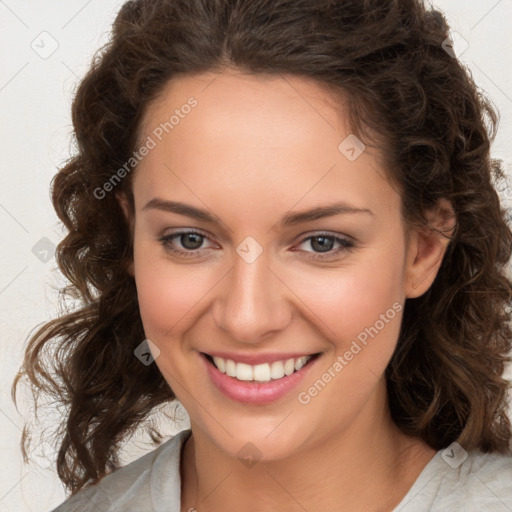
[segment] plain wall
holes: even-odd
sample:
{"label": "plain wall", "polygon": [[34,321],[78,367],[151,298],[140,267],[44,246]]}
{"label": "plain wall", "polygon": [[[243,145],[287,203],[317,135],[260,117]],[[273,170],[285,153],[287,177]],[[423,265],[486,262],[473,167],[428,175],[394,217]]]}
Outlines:
{"label": "plain wall", "polygon": [[[0,341],[0,452],[3,456],[0,471],[0,512],[48,511],[65,499],[65,493],[50,462],[54,456],[50,446],[41,445],[34,454],[35,464],[24,465],[19,445],[24,420],[11,401],[10,386],[21,361],[22,352],[29,333],[34,327],[58,314],[56,287],[62,284],[52,254],[63,233],[49,200],[49,183],[58,168],[69,155],[71,138],[70,105],[76,84],[86,71],[93,53],[106,39],[115,14],[122,3],[118,0],[74,0],[65,1],[0,0],[0,71],[1,151],[0,224],[1,228],[0,305],[1,334]],[[486,91],[500,112],[501,120],[499,132],[494,145],[493,155],[503,160],[508,174],[512,175],[511,137],[512,133],[512,81],[510,21],[512,17],[512,0],[482,0],[470,3],[466,0],[439,0],[434,3],[445,12],[452,26],[469,44],[460,59],[469,66],[478,85]],[[132,460],[150,447],[141,436],[128,444],[124,461]],[[49,423],[59,420],[59,411],[50,409],[43,414]],[[166,421],[164,430],[170,434],[181,429]],[[26,406],[25,414],[30,415],[30,401],[21,400]],[[182,425],[188,426],[185,416]]]}

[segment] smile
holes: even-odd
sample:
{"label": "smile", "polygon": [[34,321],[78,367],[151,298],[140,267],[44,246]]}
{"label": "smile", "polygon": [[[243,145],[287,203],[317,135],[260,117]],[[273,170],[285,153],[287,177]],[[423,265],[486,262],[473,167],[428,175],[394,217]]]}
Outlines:
{"label": "smile", "polygon": [[267,382],[273,380],[277,380],[290,375],[296,371],[299,371],[314,355],[305,356],[267,363],[255,365],[251,365],[215,356],[206,355],[209,359],[217,368],[222,373],[242,381]]}
{"label": "smile", "polygon": [[205,366],[210,380],[216,389],[220,391],[229,398],[238,402],[263,405],[277,400],[285,396],[295,389],[316,364],[320,357],[320,353],[275,361],[268,363],[252,365],[200,352],[200,358]]}

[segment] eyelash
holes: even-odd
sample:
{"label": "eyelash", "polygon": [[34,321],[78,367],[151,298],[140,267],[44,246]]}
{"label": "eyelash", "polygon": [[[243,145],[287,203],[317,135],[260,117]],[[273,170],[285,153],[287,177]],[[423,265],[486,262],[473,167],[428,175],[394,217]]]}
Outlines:
{"label": "eyelash", "polygon": [[[305,251],[313,255],[307,257],[312,260],[319,260],[332,259],[333,257],[345,252],[351,252],[354,248],[354,244],[350,239],[343,238],[327,233],[320,233],[303,238],[298,245],[302,245],[303,243],[316,238],[326,238],[332,240],[341,246],[337,251],[327,251],[323,253],[317,252]],[[188,250],[183,250],[172,245],[172,240],[186,234],[191,234],[198,235],[204,239],[209,239],[207,236],[197,231],[180,231],[160,237],[159,239],[165,250],[180,256],[191,258],[192,257],[197,257],[197,252],[202,249]]]}

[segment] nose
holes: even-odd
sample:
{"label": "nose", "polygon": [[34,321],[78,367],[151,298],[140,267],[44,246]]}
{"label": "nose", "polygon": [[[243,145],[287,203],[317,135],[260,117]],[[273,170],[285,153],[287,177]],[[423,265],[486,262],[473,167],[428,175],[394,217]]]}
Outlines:
{"label": "nose", "polygon": [[293,308],[289,290],[278,274],[271,269],[265,251],[254,261],[249,263],[236,254],[233,269],[223,279],[213,306],[213,317],[216,325],[228,334],[230,338],[240,343],[255,344],[266,338],[283,330],[291,322],[293,314]]}

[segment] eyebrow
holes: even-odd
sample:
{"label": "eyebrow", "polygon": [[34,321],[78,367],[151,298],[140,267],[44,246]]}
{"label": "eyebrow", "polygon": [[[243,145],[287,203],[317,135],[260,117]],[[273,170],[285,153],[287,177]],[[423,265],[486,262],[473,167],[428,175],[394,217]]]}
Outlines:
{"label": "eyebrow", "polygon": [[[366,208],[358,208],[343,202],[339,202],[333,204],[315,207],[311,209],[293,213],[288,213],[284,215],[278,224],[279,227],[287,227],[323,218],[341,214],[356,214],[361,213],[375,215],[372,211]],[[155,209],[178,214],[190,217],[212,223],[223,223],[219,217],[205,210],[181,202],[166,200],[156,197],[148,202],[141,210]]]}

